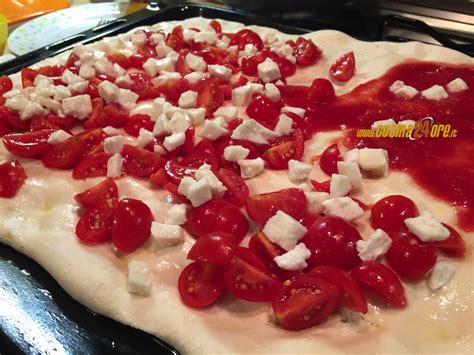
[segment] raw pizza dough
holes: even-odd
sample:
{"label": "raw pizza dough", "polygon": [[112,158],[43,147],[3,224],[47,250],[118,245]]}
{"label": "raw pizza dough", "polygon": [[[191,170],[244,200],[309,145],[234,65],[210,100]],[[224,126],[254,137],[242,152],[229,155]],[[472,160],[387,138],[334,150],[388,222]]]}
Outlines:
{"label": "raw pizza dough", "polygon": [[[285,331],[272,323],[270,305],[244,302],[227,295],[211,308],[204,310],[194,310],[182,305],[176,285],[180,271],[187,263],[185,256],[193,241],[189,237],[183,245],[166,249],[155,255],[146,246],[125,257],[115,255],[111,245],[87,246],[79,243],[74,233],[78,208],[73,199],[74,195],[98,183],[102,179],[90,179],[86,181],[72,181],[71,172],[47,170],[37,161],[21,160],[29,179],[15,198],[0,200],[0,241],[33,258],[47,270],[73,298],[96,312],[155,335],[167,341],[183,353],[259,353],[365,353],[471,353],[474,322],[473,307],[474,274],[472,253],[463,261],[452,260],[456,265],[456,274],[449,284],[435,292],[429,290],[425,281],[414,284],[405,284],[409,306],[403,311],[373,306],[365,318],[356,322],[342,323],[337,314],[319,326],[300,332]],[[315,77],[327,77],[328,69],[332,62],[343,53],[354,51],[357,62],[356,76],[346,84],[335,86],[338,94],[348,92],[359,84],[380,76],[389,68],[409,58],[452,63],[474,64],[474,59],[450,49],[418,43],[361,42],[337,31],[324,30],[305,35],[323,49],[324,55],[317,65],[299,70],[289,83],[309,84]],[[358,198],[367,203],[374,202],[385,195],[401,193],[413,199],[421,210],[427,209],[444,222],[455,225],[455,214],[449,205],[433,198],[422,190],[406,174],[390,172],[388,177],[376,180],[364,180],[363,191]],[[160,222],[168,205],[164,191],[151,186],[150,182],[125,177],[117,181],[121,197],[132,197],[144,200],[151,208]],[[127,265],[130,260],[146,260],[152,268],[153,288],[151,297],[132,296],[126,289]],[[282,172],[266,170],[262,175],[247,182],[253,195],[295,185],[288,181],[286,170]],[[305,160],[316,154],[321,153],[331,139],[340,136],[340,131],[315,135],[306,145]],[[363,236],[368,236],[371,231],[367,215],[356,222]],[[262,35],[275,32],[280,38],[295,38],[268,28],[248,26]],[[225,32],[234,32],[244,26],[236,23],[221,21]],[[185,27],[201,27],[204,19],[194,18],[180,23]],[[474,234],[463,232],[469,251],[473,246]],[[0,151],[0,163],[13,158],[1,146]],[[152,26],[170,29],[179,22],[169,22]],[[324,176],[316,166],[311,177],[317,179]],[[135,111],[149,112],[150,104],[142,104]],[[65,59],[64,55],[45,61],[51,63]],[[18,74],[15,79],[18,86]]]}

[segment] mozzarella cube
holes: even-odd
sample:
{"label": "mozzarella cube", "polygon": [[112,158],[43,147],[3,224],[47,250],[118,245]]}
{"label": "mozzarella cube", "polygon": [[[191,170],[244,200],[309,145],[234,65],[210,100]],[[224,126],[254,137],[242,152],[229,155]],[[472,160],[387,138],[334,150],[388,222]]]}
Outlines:
{"label": "mozzarella cube", "polygon": [[151,235],[153,239],[153,245],[155,252],[168,247],[180,244],[184,242],[184,232],[183,228],[178,225],[166,224],[152,222],[151,231]]}
{"label": "mozzarella cube", "polygon": [[359,150],[358,148],[354,148],[354,149],[347,151],[344,155],[344,161],[350,162],[354,162],[358,164],[359,164]]}
{"label": "mozzarella cube", "polygon": [[5,103],[5,107],[15,111],[20,112],[26,108],[26,107],[29,103],[28,99],[21,95],[18,95],[13,97],[6,100]]}
{"label": "mozzarella cube", "polygon": [[204,125],[200,133],[199,132],[199,137],[205,138],[211,140],[215,140],[219,138],[228,133],[228,130],[222,126],[220,122],[215,120],[205,120]]}
{"label": "mozzarella cube", "polygon": [[198,93],[194,91],[190,90],[187,91],[182,93],[179,99],[178,103],[181,108],[192,108],[196,106]]}
{"label": "mozzarella cube", "polygon": [[136,294],[142,296],[149,296],[151,291],[152,284],[149,266],[146,262],[140,261],[132,261],[128,264],[127,287],[129,293]]}
{"label": "mozzarella cube", "polygon": [[392,119],[387,119],[385,120],[379,120],[372,123],[371,128],[373,129],[377,129],[378,127],[391,125],[395,125],[397,123]]}
{"label": "mozzarella cube", "polygon": [[91,99],[89,95],[79,95],[64,99],[62,102],[62,110],[65,115],[70,116],[82,120],[88,117],[92,112],[92,104]]}
{"label": "mozzarella cube", "polygon": [[198,71],[194,71],[194,72],[188,74],[184,76],[184,80],[185,78],[190,84],[194,84],[201,80],[206,78],[209,77],[209,73],[206,73]]}
{"label": "mozzarella cube", "polygon": [[234,162],[245,159],[248,155],[250,151],[250,150],[240,145],[229,145],[231,146],[227,146],[224,150],[224,154],[223,155],[225,160]]}
{"label": "mozzarella cube", "polygon": [[100,96],[104,99],[106,103],[112,103],[117,102],[120,89],[119,87],[107,80],[102,82],[98,85],[98,91]]}
{"label": "mozzarella cube", "polygon": [[386,176],[388,173],[388,154],[386,150],[382,149],[362,148],[364,149],[359,149],[359,166],[365,171],[377,176]]}
{"label": "mozzarella cube", "polygon": [[204,72],[206,69],[207,64],[206,63],[202,57],[194,55],[195,54],[189,53],[188,53],[185,58],[186,62],[190,69],[194,71],[200,72]]}
{"label": "mozzarella cube", "polygon": [[155,140],[153,133],[149,131],[142,127],[139,132],[138,138],[136,144],[139,147],[144,147],[146,146]]}
{"label": "mozzarella cube", "polygon": [[287,251],[292,250],[303,236],[307,234],[307,229],[291,216],[282,211],[277,211],[275,215],[268,219],[263,229],[263,232],[269,240],[278,245]]}
{"label": "mozzarella cube", "polygon": [[191,121],[192,126],[198,126],[204,122],[205,118],[206,110],[203,108],[194,108],[190,109],[187,109],[186,112],[187,115]]}
{"label": "mozzarella cube", "polygon": [[20,120],[24,121],[32,118],[36,116],[45,116],[47,113],[47,111],[37,103],[33,102],[29,102],[26,106],[21,112],[20,116]]}
{"label": "mozzarella cube", "polygon": [[164,222],[165,224],[174,225],[181,225],[185,223],[186,221],[186,215],[187,205],[185,204],[173,204],[166,212],[164,218]]}
{"label": "mozzarella cube", "polygon": [[154,85],[159,86],[165,84],[169,81],[180,79],[181,79],[181,74],[177,72],[172,72],[162,71],[159,76],[152,78],[151,81]]}
{"label": "mozzarella cube", "polygon": [[351,190],[351,186],[349,178],[347,176],[338,174],[332,174],[330,184],[330,197],[333,198],[343,197],[347,195],[350,191]]}
{"label": "mozzarella cube", "polygon": [[266,60],[261,63],[257,66],[258,75],[265,83],[272,82],[280,78],[281,76],[280,70],[278,65],[272,60],[268,57]]}
{"label": "mozzarella cube", "polygon": [[244,50],[239,52],[239,57],[244,57],[251,56],[255,55],[258,51],[257,47],[254,45],[250,43],[244,46]]}
{"label": "mozzarella cube", "polygon": [[102,129],[102,130],[106,135],[110,136],[114,136],[119,135],[121,134],[121,130],[111,126],[107,126]]}
{"label": "mozzarella cube", "polygon": [[161,58],[159,59],[166,57],[169,53],[173,52],[173,48],[172,48],[168,46],[163,42],[160,42],[155,48],[156,53],[158,58]]}
{"label": "mozzarella cube", "polygon": [[159,116],[166,113],[170,108],[172,105],[169,103],[163,98],[156,98],[153,102],[150,116],[153,121],[156,121]]}
{"label": "mozzarella cube", "polygon": [[190,186],[194,184],[196,182],[192,177],[186,176],[184,177],[183,177],[178,187],[178,192],[183,195],[186,196],[187,196]]}
{"label": "mozzarella cube", "polygon": [[281,136],[284,136],[289,134],[292,130],[293,122],[292,118],[291,118],[285,114],[281,114],[278,119],[276,126],[275,124],[274,132]]}
{"label": "mozzarella cube", "polygon": [[108,137],[104,139],[104,145],[103,143],[105,153],[113,155],[121,152],[125,143],[124,137],[119,135],[117,135],[112,137]]}
{"label": "mozzarella cube", "polygon": [[232,70],[226,66],[222,65],[214,64],[216,65],[208,65],[208,70],[211,75],[228,82],[232,75]]}
{"label": "mozzarella cube", "polygon": [[384,255],[390,247],[392,243],[392,239],[381,229],[376,229],[369,237],[367,240],[360,240],[356,242],[356,246],[359,256],[363,260],[376,260],[380,256]]}
{"label": "mozzarella cube", "polygon": [[118,77],[115,82],[116,85],[121,86],[127,87],[129,88],[134,83],[130,76],[128,75],[125,75]]}
{"label": "mozzarella cube", "polygon": [[168,136],[164,139],[163,146],[170,152],[174,150],[184,144],[185,140],[185,133],[183,132],[178,132],[180,133],[175,133],[169,136]]}
{"label": "mozzarella cube", "polygon": [[154,33],[150,36],[150,40],[151,40],[153,44],[158,44],[164,41],[166,36],[161,33]]}
{"label": "mozzarella cube", "polygon": [[157,60],[155,64],[157,69],[160,74],[164,72],[173,72],[175,67],[175,61],[171,58],[167,57],[162,59]]}
{"label": "mozzarella cube", "polygon": [[423,97],[429,100],[440,101],[440,100],[448,98],[448,94],[444,88],[442,86],[438,85],[433,85],[433,86],[427,89],[422,91],[421,94]]}
{"label": "mozzarella cube", "polygon": [[79,76],[80,76],[85,79],[88,79],[94,77],[96,74],[95,68],[93,66],[89,65],[82,65],[79,70]]}
{"label": "mozzarella cube", "polygon": [[72,136],[68,133],[63,130],[57,130],[50,135],[47,141],[49,144],[56,145],[65,141]]}
{"label": "mozzarella cube", "polygon": [[55,93],[53,99],[58,101],[62,101],[62,100],[71,96],[71,92],[69,88],[64,86],[58,85],[60,86],[54,86]]}
{"label": "mozzarella cube", "polygon": [[75,74],[73,74],[70,70],[66,69],[63,74],[61,78],[62,81],[67,84],[73,84],[85,82],[85,80],[79,76]]}
{"label": "mozzarella cube", "polygon": [[[341,175],[347,176],[349,180],[351,186],[359,190],[362,186],[362,175],[359,166],[356,162],[352,161],[337,161],[337,167],[338,173]],[[340,196],[335,196],[338,197]]]}
{"label": "mozzarella cube", "polygon": [[155,124],[153,130],[153,135],[159,137],[170,133],[169,125],[169,121],[164,114],[162,114],[156,119]]}
{"label": "mozzarella cube", "polygon": [[320,192],[308,191],[309,192],[305,192],[305,194],[307,202],[307,211],[311,213],[317,214],[321,214],[324,210],[323,202],[329,199],[329,193],[324,192]]}
{"label": "mozzarella cube", "polygon": [[143,45],[146,41],[147,38],[145,33],[143,32],[139,32],[137,33],[133,33],[130,35],[130,39],[132,43],[136,46]]}
{"label": "mozzarella cube", "polygon": [[214,112],[214,117],[224,117],[226,121],[227,122],[238,117],[238,111],[237,107],[233,106],[224,106],[226,107],[221,107]]}
{"label": "mozzarella cube", "polygon": [[165,156],[167,153],[166,149],[162,146],[158,144],[155,144],[153,148],[154,153],[159,155],[161,156]]}
{"label": "mozzarella cube", "polygon": [[328,216],[334,216],[342,218],[348,221],[354,220],[358,218],[364,214],[364,212],[357,202],[356,202],[349,197],[341,197],[337,198],[331,198],[323,202],[324,210],[324,214]]}
{"label": "mozzarella cube", "polygon": [[87,81],[83,81],[85,82],[80,82],[72,84],[71,83],[68,87],[72,90],[70,91],[80,94],[84,93],[84,92],[88,86],[89,85]]}
{"label": "mozzarella cube", "polygon": [[389,91],[390,91],[395,94],[396,91],[400,89],[405,85],[403,81],[397,80],[396,81],[392,83],[393,84],[389,87]]}
{"label": "mozzarella cube", "polygon": [[206,179],[202,179],[195,182],[188,188],[186,196],[190,201],[193,207],[198,207],[212,199],[212,193],[211,188],[209,184]]}
{"label": "mozzarella cube", "polygon": [[119,89],[117,100],[116,102],[120,105],[126,107],[124,108],[130,109],[134,107],[139,97],[139,95],[132,91],[127,89]]}
{"label": "mozzarella cube", "polygon": [[157,60],[153,58],[149,58],[142,66],[144,70],[147,75],[148,76],[152,78],[156,76],[158,73],[158,69],[156,64]]}
{"label": "mozzarella cube", "polygon": [[230,38],[226,36],[222,36],[222,38],[217,40],[216,43],[216,47],[223,49],[227,49],[229,46],[230,42]]}
{"label": "mozzarella cube", "polygon": [[214,173],[210,170],[210,166],[209,167],[206,163],[197,170],[195,174],[195,178],[199,181],[203,179],[207,181],[208,185],[210,186],[211,192],[213,197],[222,197],[227,190],[227,189]]}
{"label": "mozzarella cube", "polygon": [[421,240],[425,242],[438,241],[446,240],[450,235],[450,231],[444,226],[428,211],[424,211],[418,217],[408,218],[404,219],[404,223],[409,230],[413,233]]}
{"label": "mozzarella cube", "polygon": [[272,139],[278,137],[278,134],[270,130],[256,121],[252,119],[248,119],[238,126],[233,132],[231,138],[236,139],[245,140],[253,143],[262,145],[268,143]]}
{"label": "mozzarella cube", "polygon": [[168,129],[169,129],[171,133],[175,133],[186,132],[186,131],[191,125],[190,119],[189,119],[185,113],[181,112],[175,112],[172,116],[168,123]]}
{"label": "mozzarella cube", "polygon": [[313,167],[311,164],[308,164],[292,159],[288,161],[288,173],[289,179],[294,182],[302,180],[307,179]]}
{"label": "mozzarella cube", "polygon": [[118,178],[121,176],[124,159],[121,157],[120,153],[116,153],[109,158],[107,162],[107,177],[114,178]]}
{"label": "mozzarella cube", "polygon": [[290,270],[294,271],[301,270],[305,269],[308,265],[307,265],[306,261],[311,255],[311,251],[302,243],[300,243],[291,250],[281,255],[274,258],[274,260],[279,267],[285,270]]}
{"label": "mozzarella cube", "polygon": [[429,282],[429,286],[433,291],[440,288],[448,283],[450,279],[454,276],[455,270],[455,266],[451,262],[444,260],[440,260],[436,262],[433,268]]}
{"label": "mozzarella cube", "polygon": [[465,91],[469,89],[469,88],[465,81],[460,78],[457,78],[453,80],[446,85],[446,88],[449,93],[455,93]]}
{"label": "mozzarella cube", "polygon": [[398,97],[407,98],[411,99],[412,98],[419,94],[419,91],[413,87],[406,85],[395,91],[395,95]]}
{"label": "mozzarella cube", "polygon": [[232,104],[238,106],[245,106],[249,104],[251,100],[253,95],[258,93],[263,94],[264,89],[263,85],[254,83],[247,83],[246,85],[238,87],[232,90]]}
{"label": "mozzarella cube", "polygon": [[194,38],[194,37],[198,32],[194,30],[190,29],[184,29],[183,32],[183,38],[185,42],[189,42],[195,39]]}
{"label": "mozzarella cube", "polygon": [[305,114],[306,110],[301,108],[289,106],[283,106],[281,110],[282,113],[290,112],[296,114],[301,117],[303,117]]}
{"label": "mozzarella cube", "polygon": [[264,168],[264,160],[261,158],[257,158],[255,159],[248,159],[238,160],[237,162],[240,168],[241,176],[242,178],[247,179],[252,178],[259,175],[259,174],[263,172]]}
{"label": "mozzarella cube", "polygon": [[271,101],[276,102],[280,100],[281,99],[281,95],[280,91],[275,84],[271,83],[266,83],[265,86],[265,96],[267,96]]}
{"label": "mozzarella cube", "polygon": [[194,36],[194,41],[197,43],[205,43],[211,45],[215,44],[215,43],[217,40],[217,36],[216,32],[212,31],[203,31],[196,33]]}

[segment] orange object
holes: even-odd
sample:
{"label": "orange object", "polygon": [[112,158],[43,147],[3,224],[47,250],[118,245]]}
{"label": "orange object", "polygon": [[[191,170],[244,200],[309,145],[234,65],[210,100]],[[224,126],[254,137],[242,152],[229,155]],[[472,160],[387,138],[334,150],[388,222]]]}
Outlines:
{"label": "orange object", "polygon": [[69,1],[67,0],[0,0],[0,12],[6,16],[8,25],[10,25],[45,14],[46,13],[66,8],[70,6]]}

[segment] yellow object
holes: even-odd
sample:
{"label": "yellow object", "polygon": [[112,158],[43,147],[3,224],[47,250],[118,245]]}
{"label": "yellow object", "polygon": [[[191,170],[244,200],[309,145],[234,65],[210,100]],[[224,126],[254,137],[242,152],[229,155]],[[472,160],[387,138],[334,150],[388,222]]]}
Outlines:
{"label": "yellow object", "polygon": [[69,0],[0,0],[0,13],[6,16],[8,24],[9,25],[35,17],[50,12],[62,9],[69,7]]}
{"label": "yellow object", "polygon": [[0,55],[3,54],[5,46],[7,41],[8,33],[8,29],[7,20],[5,16],[1,14],[0,15]]}

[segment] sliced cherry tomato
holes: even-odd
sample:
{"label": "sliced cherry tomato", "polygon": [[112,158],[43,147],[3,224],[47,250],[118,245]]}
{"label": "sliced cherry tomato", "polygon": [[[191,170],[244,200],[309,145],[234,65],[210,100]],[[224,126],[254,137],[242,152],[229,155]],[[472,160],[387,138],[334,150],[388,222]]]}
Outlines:
{"label": "sliced cherry tomato", "polygon": [[188,81],[184,79],[172,79],[167,81],[158,87],[159,88],[168,101],[174,102],[178,101],[182,93],[189,90],[190,88]]}
{"label": "sliced cherry tomato", "polygon": [[117,104],[107,104],[103,109],[102,114],[97,117],[96,121],[98,125],[103,127],[110,126],[117,128],[124,126],[127,121],[129,117],[129,111],[124,107]]}
{"label": "sliced cherry tomato", "polygon": [[181,164],[191,168],[198,168],[204,164],[207,164],[211,166],[211,170],[217,171],[219,164],[217,154],[211,141],[207,140],[202,140],[195,146],[192,152],[181,161]]}
{"label": "sliced cherry tomato", "polygon": [[354,76],[355,72],[355,57],[353,52],[348,52],[337,59],[332,65],[329,72],[331,77],[336,80],[342,82],[346,82]]}
{"label": "sliced cherry tomato", "polygon": [[50,129],[32,132],[16,133],[7,135],[3,137],[4,146],[8,151],[16,156],[24,158],[34,158],[42,156],[45,152],[49,150],[52,146],[47,142],[49,137],[54,131]]}
{"label": "sliced cherry tomato", "polygon": [[434,242],[434,245],[440,250],[446,254],[453,257],[463,258],[466,253],[466,247],[463,239],[459,233],[453,228],[447,224],[443,223],[444,227],[445,226],[451,233],[447,240]]}
{"label": "sliced cherry tomato", "polygon": [[130,57],[131,67],[139,69],[142,69],[144,64],[148,58],[147,58],[141,54],[138,53],[131,56]]}
{"label": "sliced cherry tomato", "polygon": [[150,116],[149,116],[145,114],[135,114],[130,116],[124,127],[125,132],[130,135],[136,137],[138,137],[140,129],[144,128],[149,131],[153,131],[154,125],[153,121],[151,120]]}
{"label": "sliced cherry tomato", "polygon": [[404,288],[396,274],[388,267],[376,261],[364,261],[354,268],[351,272],[352,277],[363,289],[367,289],[375,292],[384,298],[385,302],[392,307],[401,308],[405,308],[407,304]]}
{"label": "sliced cherry tomato", "polygon": [[437,259],[437,249],[433,243],[425,243],[413,234],[406,230],[398,230],[400,231],[390,233],[392,243],[386,254],[386,260],[391,268],[400,275],[411,280],[418,280],[424,277],[433,267]]}
{"label": "sliced cherry tomato", "polygon": [[307,97],[311,87],[299,85],[280,85],[282,86],[278,86],[280,93],[283,98],[292,98]]}
{"label": "sliced cherry tomato", "polygon": [[88,209],[80,218],[76,226],[76,237],[83,242],[89,244],[94,244],[103,243],[109,241],[111,237],[111,232],[113,220],[113,210],[114,209],[103,203],[102,205]]}
{"label": "sliced cherry tomato", "polygon": [[6,75],[2,75],[1,77],[0,75],[0,97],[1,97],[7,92],[11,91],[13,88],[13,83],[11,79],[7,76]]}
{"label": "sliced cherry tomato", "polygon": [[178,185],[181,181],[182,178],[186,176],[193,177],[193,179],[197,169],[198,168],[188,167],[180,164],[172,160],[168,160],[165,164],[164,168],[165,168],[166,175],[169,179],[172,182]]}
{"label": "sliced cherry tomato", "polygon": [[304,151],[304,138],[301,130],[297,129],[292,133],[291,140],[287,140],[288,138],[283,137],[283,141],[281,138],[271,143],[271,147],[269,148],[263,153],[262,158],[267,162],[269,166],[275,169],[287,169],[289,160],[300,160],[303,155]]}
{"label": "sliced cherry tomato", "polygon": [[179,55],[175,65],[175,70],[183,76],[184,76],[193,72],[193,71],[189,66],[186,61],[185,56],[187,53],[185,54],[181,54]]}
{"label": "sliced cherry tomato", "polygon": [[210,262],[223,265],[227,264],[232,256],[237,245],[235,237],[231,234],[223,232],[212,232],[200,238],[199,238],[190,250],[188,254],[188,259]]}
{"label": "sliced cherry tomato", "polygon": [[318,78],[313,81],[308,94],[308,98],[313,101],[317,103],[324,103],[322,104],[333,102],[336,97],[334,87],[332,83],[328,80],[323,78]]}
{"label": "sliced cherry tomato", "polygon": [[280,107],[278,103],[274,102],[265,96],[263,95],[258,95],[250,102],[246,109],[246,112],[249,117],[252,118],[270,128],[273,129],[280,113]]}
{"label": "sliced cherry tomato", "polygon": [[40,74],[49,77],[58,77],[62,76],[66,68],[66,67],[59,65],[55,65],[51,66],[45,66],[39,67],[37,70],[39,75]]}
{"label": "sliced cherry tomato", "polygon": [[224,290],[225,287],[224,282],[223,269],[221,265],[200,261],[195,261],[187,266],[182,272],[178,281],[178,287],[183,303],[192,308],[202,308],[213,304],[220,296]]}
{"label": "sliced cherry tomato", "polygon": [[126,173],[132,176],[139,177],[148,177],[159,169],[165,165],[166,161],[163,157],[142,148],[129,145],[125,145],[122,151],[122,155],[124,159],[124,169]]}
{"label": "sliced cherry tomato", "polygon": [[243,74],[251,76],[257,76],[258,74],[258,65],[265,61],[265,60],[268,56],[262,53],[260,53],[255,55],[242,58],[241,66],[242,72]]}
{"label": "sliced cherry tomato", "polygon": [[338,170],[337,169],[337,162],[343,160],[338,147],[337,144],[332,144],[324,150],[320,158],[319,163],[321,168],[327,175],[337,174]]}
{"label": "sliced cherry tomato", "polygon": [[78,119],[75,118],[70,116],[60,116],[50,113],[46,116],[47,120],[51,122],[51,123],[60,127],[65,130],[69,128],[73,127],[78,123]]}
{"label": "sliced cherry tomato", "polygon": [[307,234],[302,241],[311,252],[311,256],[307,261],[309,270],[319,265],[331,265],[336,266],[345,270],[349,270],[360,261],[356,247],[356,242],[362,239],[357,229],[352,225],[341,218],[337,217],[330,217],[326,216],[319,219],[313,224]]}
{"label": "sliced cherry tomato", "polygon": [[361,289],[348,273],[341,269],[330,265],[321,265],[310,271],[310,274],[314,274],[339,288],[341,292],[341,306],[349,309],[353,311],[365,314],[368,312],[367,302]]}
{"label": "sliced cherry tomato", "polygon": [[74,179],[83,179],[95,177],[106,176],[107,174],[107,163],[111,155],[102,152],[98,153],[84,157],[75,167],[72,175]]}
{"label": "sliced cherry tomato", "polygon": [[102,129],[93,129],[89,130],[86,130],[77,134],[77,138],[81,140],[85,141],[85,148],[83,152],[82,157],[96,153],[103,152],[103,142],[106,136]]}
{"label": "sliced cherry tomato", "polygon": [[34,81],[37,75],[39,74],[37,70],[32,69],[28,68],[23,68],[21,71],[21,76],[22,86],[24,89],[28,87],[33,87],[34,85]]}
{"label": "sliced cherry tomato", "polygon": [[325,181],[323,182],[319,182],[315,180],[310,180],[311,183],[315,191],[321,192],[325,192],[329,193],[330,191],[330,180]]}
{"label": "sliced cherry tomato", "polygon": [[224,95],[217,84],[215,84],[211,81],[207,81],[206,83],[203,83],[198,91],[197,105],[205,109],[207,118],[213,117],[213,113],[219,108],[223,105],[224,99]]}
{"label": "sliced cherry tomato", "polygon": [[66,61],[65,66],[69,68],[72,67],[74,67],[76,62],[80,59],[78,55],[72,52],[71,52],[67,60]]}
{"label": "sliced cherry tomato", "polygon": [[246,210],[250,217],[257,223],[263,226],[267,221],[271,217],[278,211],[282,211],[299,221],[304,216],[306,209],[307,201],[304,193],[302,190],[295,188],[288,188],[290,189],[285,189],[275,192],[260,194],[249,197],[246,204]]}
{"label": "sliced cherry tomato", "polygon": [[226,202],[221,208],[218,214],[214,225],[212,230],[217,232],[218,231],[226,232],[232,234],[236,239],[239,244],[248,232],[249,228],[247,219],[240,209],[232,204]]}
{"label": "sliced cherry tomato", "polygon": [[149,207],[141,201],[134,199],[122,199],[115,207],[112,228],[112,241],[117,250],[122,253],[129,253],[139,248],[149,238],[151,231],[151,224],[153,220],[153,216]]}
{"label": "sliced cherry tomato", "polygon": [[296,70],[296,65],[286,58],[284,57],[277,57],[272,59],[279,67],[280,72],[282,78],[286,78],[291,76],[295,74]]}
{"label": "sliced cherry tomato", "polygon": [[65,141],[58,144],[44,154],[42,158],[42,161],[45,166],[51,168],[64,169],[68,169],[75,166],[83,156],[86,149],[86,141],[82,139],[77,136],[72,136]]}
{"label": "sliced cherry tomato", "polygon": [[186,130],[185,135],[185,140],[183,144],[178,148],[179,150],[179,154],[183,156],[188,156],[192,155],[196,148],[194,144],[195,144],[195,128],[192,126]]}
{"label": "sliced cherry tomato", "polygon": [[187,221],[185,225],[185,228],[188,233],[196,237],[202,237],[212,232],[218,215],[222,207],[226,203],[219,199],[213,199],[198,207],[194,208],[190,210],[187,216]]}
{"label": "sliced cherry tomato", "polygon": [[59,126],[52,122],[48,119],[45,117],[33,117],[30,122],[30,131],[34,132],[37,131],[47,130],[51,130],[55,131],[63,128]]}
{"label": "sliced cherry tomato", "polygon": [[243,207],[249,195],[249,191],[248,187],[243,179],[232,170],[228,169],[221,168],[218,172],[218,178],[220,179],[227,189],[227,190],[224,196],[225,200],[239,207]]}
{"label": "sliced cherry tomato", "polygon": [[101,205],[105,204],[111,207],[115,205],[118,198],[118,189],[116,184],[114,180],[109,177],[95,186],[84,191],[74,196],[75,201],[85,208],[90,208],[97,207]]}
{"label": "sliced cherry tomato", "polygon": [[319,324],[328,318],[335,310],[339,303],[340,295],[338,288],[315,275],[297,275],[289,284],[285,286],[278,296],[273,300],[272,305],[277,321],[282,328],[289,330],[302,330]]}
{"label": "sliced cherry tomato", "polygon": [[213,28],[216,33],[221,33],[222,31],[222,27],[218,20],[211,20],[209,24],[209,26]]}
{"label": "sliced cherry tomato", "polygon": [[11,132],[12,130],[12,128],[9,123],[0,118],[0,137],[2,137],[7,134]]}
{"label": "sliced cherry tomato", "polygon": [[322,216],[323,215],[312,213],[306,213],[306,214],[299,222],[309,230],[314,223],[319,220]]}
{"label": "sliced cherry tomato", "polygon": [[390,195],[380,200],[374,204],[371,210],[371,224],[374,229],[379,228],[387,232],[400,229],[401,228],[405,228],[404,219],[409,218],[417,217],[419,213],[418,209],[412,200],[402,195]]}
{"label": "sliced cherry tomato", "polygon": [[243,29],[232,35],[230,43],[230,46],[237,45],[239,50],[244,50],[247,44],[253,44],[258,50],[262,50],[264,45],[262,40],[259,35],[251,30],[247,29]]}
{"label": "sliced cherry tomato", "polygon": [[110,62],[118,64],[121,67],[125,69],[129,69],[131,66],[131,62],[130,58],[125,56],[124,54],[116,53],[109,53],[111,54],[107,54],[107,58]]}
{"label": "sliced cherry tomato", "polygon": [[150,176],[150,180],[153,184],[164,187],[166,184],[170,183],[170,181],[167,176],[164,168],[160,168],[158,171]]}
{"label": "sliced cherry tomato", "polygon": [[2,121],[6,122],[11,126],[21,131],[25,131],[29,130],[30,126],[30,122],[28,121],[22,121],[19,116],[16,112],[4,106],[0,106],[0,121]]}
{"label": "sliced cherry tomato", "polygon": [[166,45],[174,50],[178,52],[180,51],[185,43],[183,34],[183,30],[182,26],[176,26],[168,36],[166,40]]}
{"label": "sliced cherry tomato", "polygon": [[296,63],[300,65],[307,66],[313,65],[320,59],[322,52],[312,41],[311,39],[306,39],[302,37],[298,37],[296,41],[296,47],[294,50],[294,55],[296,59]]}
{"label": "sliced cherry tomato", "polygon": [[0,164],[0,197],[5,198],[9,198],[14,197],[19,189],[24,183],[27,177],[25,172],[22,166],[19,161],[15,160],[14,161],[10,161]]}
{"label": "sliced cherry tomato", "polygon": [[247,248],[237,247],[234,255],[225,271],[225,284],[228,291],[238,298],[253,302],[267,302],[272,300],[280,291],[282,287],[282,283],[272,276],[270,274],[264,263],[253,252]]}
{"label": "sliced cherry tomato", "polygon": [[92,111],[89,117],[84,122],[84,127],[89,128],[93,128],[98,126],[98,121],[99,117],[101,117],[103,113],[104,102],[103,102],[102,98],[98,97],[93,99],[92,100]]}
{"label": "sliced cherry tomato", "polygon": [[311,139],[312,135],[312,134],[308,126],[303,117],[302,117],[295,113],[291,112],[285,112],[285,115],[289,117],[293,120],[293,123],[292,128],[295,130],[301,130],[304,139],[306,140]]}

